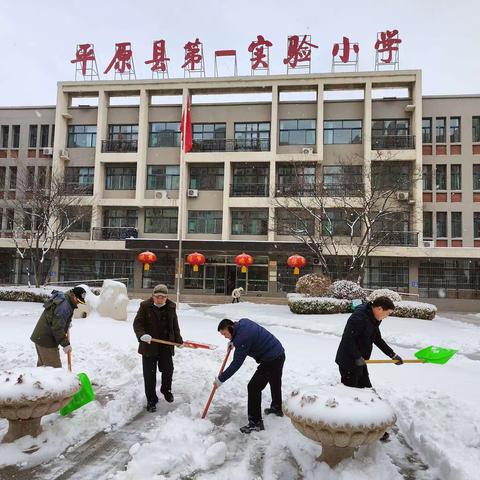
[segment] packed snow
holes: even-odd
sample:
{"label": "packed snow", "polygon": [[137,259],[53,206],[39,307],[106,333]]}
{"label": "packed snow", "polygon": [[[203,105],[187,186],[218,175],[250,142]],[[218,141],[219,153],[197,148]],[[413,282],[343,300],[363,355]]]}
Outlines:
{"label": "packed snow", "polygon": [[[109,477],[119,480],[179,479],[183,478],[227,480],[276,479],[369,480],[373,479],[477,480],[480,461],[480,387],[478,380],[480,356],[480,327],[437,316],[433,321],[389,317],[382,324],[383,337],[402,358],[412,358],[416,350],[432,344],[460,350],[446,365],[410,364],[399,366],[388,364],[369,366],[371,380],[380,397],[388,401],[396,414],[398,431],[387,445],[379,442],[359,449],[354,459],[345,460],[334,469],[316,461],[322,448],[296,431],[287,417],[264,417],[265,431],[244,435],[238,429],[246,423],[247,384],[256,367],[253,359],[247,359],[243,367],[217,390],[206,420],[200,418],[226,352],[226,341],[216,330],[221,318],[237,319],[247,317],[262,324],[280,339],[286,351],[283,386],[285,400],[292,390],[308,385],[325,386],[338,382],[339,376],[334,357],[348,315],[294,315],[286,305],[228,304],[199,309],[181,304],[178,314],[183,337],[220,346],[215,350],[184,348],[176,351],[173,387],[176,402],[168,404],[161,398],[156,414],[146,413],[141,362],[132,325],[140,300],[131,300],[128,306],[128,321],[120,322],[95,315],[72,321],[73,371],[88,373],[98,399],[64,418],[55,413],[42,418],[43,432],[36,440],[40,447],[35,453],[23,453],[33,442],[27,437],[10,444],[0,444],[0,469],[11,464],[23,470],[44,462],[65,462],[76,449],[99,433],[112,436],[124,425],[146,418],[137,439],[127,447],[124,462]],[[0,302],[0,324],[1,328],[0,363],[2,370],[36,365],[35,348],[28,338],[43,308],[40,303]],[[6,433],[7,422],[0,418],[0,437]],[[269,388],[263,394],[263,407],[269,406]],[[97,475],[92,462],[89,478],[108,478]],[[385,358],[380,351],[374,347],[374,358]]]}

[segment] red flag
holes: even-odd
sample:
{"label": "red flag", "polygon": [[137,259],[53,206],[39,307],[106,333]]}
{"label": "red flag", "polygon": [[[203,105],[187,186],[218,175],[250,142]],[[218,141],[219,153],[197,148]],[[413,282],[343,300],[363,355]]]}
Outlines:
{"label": "red flag", "polygon": [[182,145],[184,153],[188,153],[192,148],[193,143],[192,138],[192,130],[191,115],[190,96],[188,96],[187,99],[186,111],[182,112],[181,129]]}

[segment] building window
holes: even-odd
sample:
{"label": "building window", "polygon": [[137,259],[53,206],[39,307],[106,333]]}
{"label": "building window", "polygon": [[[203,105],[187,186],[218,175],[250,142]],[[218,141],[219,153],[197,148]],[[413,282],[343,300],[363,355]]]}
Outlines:
{"label": "building window", "polygon": [[40,189],[42,189],[46,188],[47,182],[47,167],[45,166],[39,166],[37,170],[37,184]]}
{"label": "building window", "polygon": [[474,164],[473,167],[473,190],[480,190],[480,164]]}
{"label": "building window", "polygon": [[439,238],[447,238],[447,212],[436,212],[436,237]]}
{"label": "building window", "polygon": [[36,148],[37,146],[37,138],[38,126],[36,125],[30,125],[29,128],[29,147],[32,148]]}
{"label": "building window", "polygon": [[459,164],[453,164],[450,166],[451,170],[451,190],[461,190],[462,186],[461,185],[461,165]]}
{"label": "building window", "polygon": [[104,222],[103,226],[107,228],[122,228],[126,227],[137,228],[137,209],[105,209],[104,216]]}
{"label": "building window", "polygon": [[138,125],[136,124],[121,125],[115,124],[117,125],[109,125],[109,140],[135,141],[139,140],[138,139]]}
{"label": "building window", "polygon": [[480,239],[480,212],[474,212],[473,215],[473,226],[474,238],[476,239]]}
{"label": "building window", "polygon": [[20,125],[13,125],[12,128],[12,136],[13,134],[12,143],[12,147],[13,149],[17,149],[19,148],[20,138]]}
{"label": "building window", "polygon": [[380,190],[396,190],[409,191],[411,182],[411,164],[408,162],[395,162],[394,164],[386,162],[375,162],[372,166],[372,184],[375,189]]}
{"label": "building window", "polygon": [[27,191],[33,191],[35,183],[35,166],[28,166],[27,168],[27,172],[26,183]]}
{"label": "building window", "polygon": [[1,128],[1,148],[8,148],[9,132],[9,126],[7,125],[3,125]]}
{"label": "building window", "polygon": [[50,145],[53,146],[54,144],[55,130],[55,126],[53,123],[51,131],[51,141]]}
{"label": "building window", "polygon": [[409,119],[378,119],[372,121],[372,144],[374,138],[382,137],[387,136],[409,136]]}
{"label": "building window", "polygon": [[49,145],[49,125],[41,125],[40,136],[40,147],[48,147]]}
{"label": "building window", "polygon": [[322,219],[322,229],[325,235],[336,236],[359,236],[361,229],[361,223],[354,212],[347,212],[341,209],[326,209],[324,217]]}
{"label": "building window", "polygon": [[222,234],[222,211],[191,211],[188,212],[188,233],[199,234]]}
{"label": "building window", "polygon": [[7,209],[6,210],[6,221],[7,219],[6,225],[6,229],[7,231],[11,231],[14,229],[15,221],[15,213],[14,209],[9,208]]}
{"label": "building window", "polygon": [[149,147],[180,147],[180,122],[154,122],[149,124]]}
{"label": "building window", "polygon": [[9,167],[10,176],[9,183],[9,190],[16,190],[17,186],[17,167]]}
{"label": "building window", "polygon": [[180,169],[179,165],[165,166],[147,166],[147,190],[179,190],[179,181]]}
{"label": "building window", "polygon": [[65,175],[66,184],[66,188],[68,193],[75,193],[80,194],[89,195],[93,194],[94,172],[94,167],[67,167]]}
{"label": "building window", "polygon": [[267,235],[268,229],[268,209],[253,209],[249,210],[232,210],[232,220],[231,235]]}
{"label": "building window", "polygon": [[461,121],[460,117],[450,117],[450,142],[453,143],[460,143],[461,141]]}
{"label": "building window", "polygon": [[200,141],[221,139],[222,140],[226,138],[226,123],[198,123],[192,125],[192,131],[193,141]]}
{"label": "building window", "polygon": [[190,166],[190,178],[189,187],[190,189],[207,190],[224,190],[224,167],[223,166]]}
{"label": "building window", "polygon": [[306,235],[314,235],[314,217],[301,209],[293,209],[293,210],[281,208],[277,208],[275,212],[276,216],[276,223],[275,221],[276,233],[279,235],[286,235],[293,236],[298,235],[302,237]]}
{"label": "building window", "polygon": [[364,288],[373,289],[386,288],[401,292],[407,293],[409,288],[409,265],[407,259],[399,258],[369,258],[367,262],[363,284]]}
{"label": "building window", "polygon": [[314,145],[316,141],[316,119],[300,120],[280,120],[280,145]]}
{"label": "building window", "polygon": [[300,164],[294,165],[284,165],[280,164],[277,168],[277,181],[276,192],[278,196],[288,195],[293,196],[311,196],[315,194],[316,180],[316,167],[313,165],[304,165]]}
{"label": "building window", "polygon": [[[74,232],[90,232],[91,226],[91,208],[87,207],[78,207],[81,208],[80,214],[76,207],[74,208],[70,207],[67,211],[68,218],[72,219],[74,218],[78,218],[75,222],[71,223],[69,231]],[[67,218],[63,218],[63,224],[65,228],[67,224]]]}
{"label": "building window", "polygon": [[472,117],[472,141],[475,143],[480,142],[480,116],[476,116]]}
{"label": "building window", "polygon": [[433,238],[433,216],[431,211],[424,211],[423,214],[423,234],[424,238],[429,239]]}
{"label": "building window", "polygon": [[136,184],[136,167],[106,167],[106,177],[105,190],[135,190]]}
{"label": "building window", "polygon": [[422,121],[422,143],[424,144],[428,144],[432,143],[432,118],[423,118]]}
{"label": "building window", "polygon": [[144,229],[145,233],[158,233],[173,234],[177,233],[178,213],[178,208],[145,208],[145,222]]}
{"label": "building window", "polygon": [[235,123],[235,150],[250,150],[254,149],[262,151],[268,151],[270,148],[270,122],[251,122],[249,123]]}
{"label": "building window", "polygon": [[232,181],[231,196],[268,196],[269,192],[269,164],[248,163],[250,164],[234,164],[232,170]]}
{"label": "building window", "polygon": [[340,165],[335,166],[327,166],[323,167],[323,187],[327,195],[332,196],[361,196],[363,193],[363,171],[362,166]]}
{"label": "building window", "polygon": [[68,137],[67,146],[70,148],[94,148],[96,145],[96,125],[72,125],[68,127]]}
{"label": "building window", "polygon": [[431,191],[432,189],[432,165],[423,165],[422,168],[422,186],[424,191]]}
{"label": "building window", "polygon": [[329,120],[324,122],[324,144],[362,144],[362,120]]}
{"label": "building window", "polygon": [[462,233],[462,213],[460,212],[451,212],[451,237],[454,238],[462,238],[463,234]]}
{"label": "building window", "polygon": [[436,120],[436,143],[446,143],[446,118],[444,117],[437,117]]}
{"label": "building window", "polygon": [[447,188],[447,167],[445,164],[441,164],[436,166],[436,189],[439,190],[446,190]]}
{"label": "building window", "polygon": [[[0,192],[3,192],[5,189],[6,171],[6,167],[0,167]],[[0,230],[1,228],[1,222],[0,224]]]}

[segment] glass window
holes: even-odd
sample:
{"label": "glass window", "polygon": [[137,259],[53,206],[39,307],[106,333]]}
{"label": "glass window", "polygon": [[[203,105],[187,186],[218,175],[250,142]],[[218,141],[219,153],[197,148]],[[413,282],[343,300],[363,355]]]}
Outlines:
{"label": "glass window", "polygon": [[474,237],[475,239],[479,239],[480,237],[480,212],[474,212],[473,215],[473,223]]}
{"label": "glass window", "polygon": [[45,166],[39,166],[38,169],[37,174],[38,172],[37,179],[37,184],[40,189],[46,188],[47,180],[47,167]]}
{"label": "glass window", "polygon": [[169,165],[165,166],[147,166],[147,190],[179,190],[179,185],[180,165]]}
{"label": "glass window", "polygon": [[40,138],[40,147],[48,147],[49,145],[49,125],[41,125],[41,128],[40,133],[41,131]]}
{"label": "glass window", "polygon": [[[70,219],[71,223],[73,219],[77,218],[77,220],[70,225],[69,231],[76,232],[90,232],[91,226],[91,208],[87,207],[79,207],[82,209],[79,214],[76,207],[67,207],[67,214]],[[63,225],[66,226],[67,224],[66,218],[63,218]]]}
{"label": "glass window", "polygon": [[450,168],[451,168],[451,189],[454,190],[461,190],[462,186],[461,185],[461,165],[459,164],[452,164]]}
{"label": "glass window", "polygon": [[395,162],[394,164],[387,162],[376,162],[372,164],[372,184],[374,188],[386,190],[409,190],[411,182],[411,164],[408,162]]}
{"label": "glass window", "polygon": [[16,190],[17,186],[17,167],[9,167],[10,176],[9,185],[9,189],[12,190]]}
{"label": "glass window", "polygon": [[233,164],[232,173],[232,181],[231,196],[268,196],[269,184],[269,164],[253,163],[247,164]]}
{"label": "glass window", "polygon": [[[0,166],[0,192],[3,192],[5,189],[6,171],[6,167],[2,166]],[[1,228],[1,223],[0,225],[0,230]]]}
{"label": "glass window", "polygon": [[389,136],[409,136],[409,126],[410,124],[409,119],[379,119],[372,121],[372,138],[378,137]]}
{"label": "glass window", "polygon": [[270,148],[270,122],[251,122],[249,123],[235,123],[235,150],[251,150],[253,149],[261,151],[268,151]]}
{"label": "glass window", "polygon": [[12,132],[13,136],[12,141],[12,148],[17,149],[19,148],[20,138],[20,125],[13,125],[12,128]]}
{"label": "glass window", "polygon": [[65,174],[66,187],[68,193],[75,193],[80,194],[89,195],[93,194],[94,172],[94,167],[67,167]]}
{"label": "glass window", "polygon": [[314,216],[300,209],[294,209],[276,208],[276,233],[279,235],[288,235],[293,236],[297,235],[301,237],[314,234]]}
{"label": "glass window", "polygon": [[113,124],[109,126],[109,140],[138,141],[138,124],[122,125],[117,124]]}
{"label": "glass window", "polygon": [[1,148],[8,148],[9,132],[9,126],[7,125],[2,125],[1,130]]}
{"label": "glass window", "polygon": [[226,135],[226,123],[197,123],[192,125],[192,133],[194,141],[199,141],[219,139],[225,139]]}
{"label": "glass window", "polygon": [[334,166],[327,166],[323,167],[323,187],[328,196],[345,196],[348,191],[349,196],[361,196],[363,193],[363,171],[362,166],[344,165],[338,165]]}
{"label": "glass window", "polygon": [[460,212],[451,212],[451,237],[454,238],[462,238],[463,234],[462,233],[462,213]]}
{"label": "glass window", "polygon": [[110,208],[105,210],[104,215],[104,227],[117,228],[127,227],[136,228],[137,226],[137,209],[126,209],[120,208],[114,209]]}
{"label": "glass window", "polygon": [[106,177],[105,190],[135,190],[136,186],[136,167],[106,167]]}
{"label": "glass window", "polygon": [[446,143],[446,118],[444,117],[437,117],[436,120],[436,143]]}
{"label": "glass window", "polygon": [[70,148],[77,148],[81,147],[86,148],[94,148],[96,145],[96,125],[69,125],[68,128],[68,135],[67,146]]}
{"label": "glass window", "polygon": [[422,121],[422,142],[423,144],[427,144],[432,143],[432,118],[423,118]]}
{"label": "glass window", "polygon": [[447,212],[436,212],[436,234],[437,238],[446,238],[447,236]]}
{"label": "glass window", "polygon": [[27,183],[27,191],[29,191],[33,190],[35,183],[35,166],[28,166],[27,169],[27,179],[26,177]]}
{"label": "glass window", "polygon": [[224,166],[196,166],[190,165],[190,180],[189,187],[190,189],[207,190],[224,190]]}
{"label": "glass window", "polygon": [[433,238],[433,227],[432,212],[430,211],[424,211],[423,214],[423,234],[424,238],[429,239]]}
{"label": "glass window", "polygon": [[7,209],[6,210],[6,218],[7,222],[6,225],[6,229],[7,231],[11,231],[14,229],[15,221],[15,213],[14,209],[9,208]]}
{"label": "glass window", "polygon": [[461,124],[460,126],[461,121],[460,117],[450,117],[450,142],[453,143],[460,143],[461,141]]}
{"label": "glass window", "polygon": [[316,169],[315,165],[301,164],[288,165],[282,164],[277,165],[277,181],[276,192],[277,196],[290,195],[311,196],[315,194],[316,180]]}
{"label": "glass window", "polygon": [[427,165],[427,164],[422,166],[422,186],[424,191],[431,191],[432,189],[432,165]]}
{"label": "glass window", "polygon": [[149,124],[149,147],[179,147],[181,142],[180,137],[180,122],[157,122]]}
{"label": "glass window", "polygon": [[223,211],[196,211],[190,210],[188,213],[188,233],[217,234],[222,234],[222,221]]}
{"label": "glass window", "polygon": [[436,166],[436,189],[439,190],[446,190],[447,188],[447,167],[445,164],[441,164]]}
{"label": "glass window", "polygon": [[326,209],[322,221],[322,228],[325,235],[338,236],[360,236],[361,222],[358,217],[354,212],[347,212],[341,209]]}
{"label": "glass window", "polygon": [[480,141],[480,116],[476,116],[472,117],[472,141],[476,143]]}
{"label": "glass window", "polygon": [[145,233],[161,233],[172,234],[177,233],[178,208],[145,208],[145,222],[144,229]]}
{"label": "glass window", "polygon": [[473,190],[480,190],[480,164],[474,164],[473,167]]}
{"label": "glass window", "polygon": [[30,125],[29,128],[29,147],[32,148],[36,148],[37,146],[37,138],[38,126],[36,125]]}
{"label": "glass window", "polygon": [[268,209],[253,209],[249,210],[232,210],[232,218],[231,235],[267,235],[268,227]]}
{"label": "glass window", "polygon": [[316,122],[315,118],[310,120],[280,120],[280,145],[314,145],[316,140]]}
{"label": "glass window", "polygon": [[324,121],[324,144],[362,144],[362,120],[337,120],[335,121]]}

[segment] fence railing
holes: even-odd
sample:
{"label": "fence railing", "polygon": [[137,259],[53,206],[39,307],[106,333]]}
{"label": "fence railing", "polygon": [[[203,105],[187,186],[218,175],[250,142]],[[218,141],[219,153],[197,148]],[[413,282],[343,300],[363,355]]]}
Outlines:
{"label": "fence railing", "polygon": [[137,152],[138,144],[138,140],[102,140],[102,153],[108,153],[115,152],[122,153]]}
{"label": "fence railing", "polygon": [[269,188],[268,184],[261,183],[259,184],[230,184],[230,197],[269,197]]}
{"label": "fence railing", "polygon": [[380,245],[387,246],[418,246],[418,238],[419,232],[403,231],[381,231],[373,234],[373,239],[376,241],[380,241]]}
{"label": "fence railing", "polygon": [[381,136],[376,136],[372,137],[372,150],[395,149],[393,150],[410,149],[415,149],[415,136],[409,135],[383,135]]}
{"label": "fence railing", "polygon": [[220,151],[231,152],[242,151],[247,152],[270,151],[270,140],[268,139],[209,139],[207,140],[195,140],[194,139],[191,152],[209,152]]}
{"label": "fence railing", "polygon": [[92,240],[124,240],[128,238],[138,238],[138,229],[133,227],[92,227]]}

